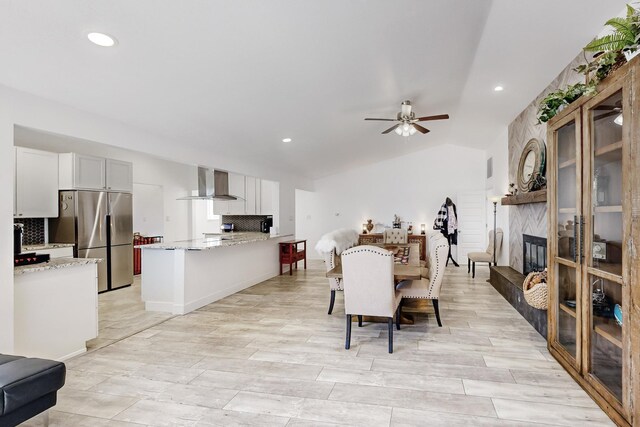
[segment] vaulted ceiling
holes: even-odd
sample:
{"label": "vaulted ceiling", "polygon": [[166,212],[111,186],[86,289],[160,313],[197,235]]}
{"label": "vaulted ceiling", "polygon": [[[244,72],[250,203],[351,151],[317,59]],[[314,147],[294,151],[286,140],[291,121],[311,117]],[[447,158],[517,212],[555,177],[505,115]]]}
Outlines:
{"label": "vaulted ceiling", "polygon": [[[285,0],[113,0],[109,1],[67,0],[44,2],[37,0],[1,0],[0,5],[0,83],[129,124],[183,144],[252,161],[259,161],[312,178],[446,143],[484,148],[576,55],[583,45],[601,30],[604,20],[619,13],[626,2],[618,0]],[[432,132],[404,139],[394,134],[380,135],[388,124],[363,121],[366,116],[394,117],[404,99],[411,100],[418,115],[450,113],[449,121],[428,123]],[[85,34],[94,30],[114,35],[120,43],[114,48],[100,48],[88,42]],[[492,91],[498,83],[506,89],[501,93]],[[292,143],[282,143],[284,137],[293,138]]]}

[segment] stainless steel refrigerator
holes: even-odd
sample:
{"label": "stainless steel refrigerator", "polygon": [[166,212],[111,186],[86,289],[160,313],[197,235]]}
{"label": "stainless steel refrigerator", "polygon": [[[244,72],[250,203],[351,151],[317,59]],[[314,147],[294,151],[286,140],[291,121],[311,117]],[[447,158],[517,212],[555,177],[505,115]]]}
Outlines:
{"label": "stainless steel refrigerator", "polygon": [[74,243],[74,256],[81,258],[102,258],[104,262],[98,263],[98,291],[103,292],[129,286],[133,281],[133,234],[132,211],[132,195],[128,193],[72,190],[74,191],[59,191],[59,218],[49,220],[49,241],[59,243]]}

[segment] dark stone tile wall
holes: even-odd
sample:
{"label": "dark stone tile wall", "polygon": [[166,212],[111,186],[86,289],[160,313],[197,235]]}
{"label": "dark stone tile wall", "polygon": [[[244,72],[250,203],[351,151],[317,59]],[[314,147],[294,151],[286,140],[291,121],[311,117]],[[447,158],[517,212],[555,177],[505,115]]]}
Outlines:
{"label": "dark stone tile wall", "polygon": [[547,339],[547,311],[534,308],[526,302],[522,288],[525,278],[525,276],[510,267],[499,266],[490,268],[490,283],[540,334],[543,338]]}
{"label": "dark stone tile wall", "polygon": [[23,233],[23,244],[28,245],[43,244],[45,241],[45,218],[14,218],[14,223],[20,223],[24,224]]}
{"label": "dark stone tile wall", "polygon": [[235,224],[235,231],[256,232],[260,232],[260,222],[265,220],[268,216],[258,215],[223,215],[221,223],[231,223]]}

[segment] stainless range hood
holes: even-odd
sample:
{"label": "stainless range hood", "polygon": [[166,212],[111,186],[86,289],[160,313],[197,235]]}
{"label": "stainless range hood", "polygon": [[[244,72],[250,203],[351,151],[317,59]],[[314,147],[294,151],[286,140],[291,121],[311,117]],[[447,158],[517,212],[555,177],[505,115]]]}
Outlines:
{"label": "stainless range hood", "polygon": [[178,200],[222,200],[227,201],[244,200],[243,198],[229,194],[229,179],[228,172],[217,170],[212,170],[208,168],[198,166],[198,195],[179,198]]}

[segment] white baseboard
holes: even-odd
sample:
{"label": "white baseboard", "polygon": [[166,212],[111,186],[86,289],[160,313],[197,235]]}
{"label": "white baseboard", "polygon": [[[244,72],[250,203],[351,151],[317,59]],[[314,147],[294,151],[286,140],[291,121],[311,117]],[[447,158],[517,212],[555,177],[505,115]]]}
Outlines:
{"label": "white baseboard", "polygon": [[160,301],[145,301],[145,311],[156,311],[172,313],[177,314],[181,313],[174,313],[174,305],[172,302]]}
{"label": "white baseboard", "polygon": [[250,280],[243,281],[208,295],[197,300],[186,303],[182,306],[178,304],[174,306],[176,310],[173,314],[185,314],[198,309],[240,291],[277,276],[279,274],[268,273],[254,278]]}
{"label": "white baseboard", "polygon": [[68,354],[57,359],[57,360],[62,362],[70,359],[78,355],[85,353],[87,350],[86,346],[82,348]]}
{"label": "white baseboard", "polygon": [[277,271],[275,274],[269,273],[241,282],[235,284],[196,300],[188,302],[183,305],[167,301],[145,301],[145,311],[155,311],[166,312],[179,315],[183,315],[219,300],[240,291],[277,276]]}

